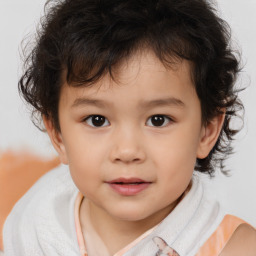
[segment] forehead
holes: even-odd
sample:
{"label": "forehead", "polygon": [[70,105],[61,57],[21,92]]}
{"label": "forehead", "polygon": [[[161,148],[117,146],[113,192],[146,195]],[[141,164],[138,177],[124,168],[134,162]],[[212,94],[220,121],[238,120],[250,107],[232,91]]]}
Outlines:
{"label": "forehead", "polygon": [[195,97],[195,91],[191,76],[191,64],[187,61],[183,60],[175,61],[168,67],[159,60],[152,51],[145,51],[134,54],[128,59],[124,60],[112,68],[112,75],[107,74],[92,85],[74,86],[64,83],[61,92],[60,102],[64,101],[69,104],[73,103],[82,97],[103,99],[106,100],[111,98],[117,101],[121,97],[129,99],[130,95],[134,100],[135,96],[142,98],[163,97],[164,93],[173,97],[182,95],[183,98]]}

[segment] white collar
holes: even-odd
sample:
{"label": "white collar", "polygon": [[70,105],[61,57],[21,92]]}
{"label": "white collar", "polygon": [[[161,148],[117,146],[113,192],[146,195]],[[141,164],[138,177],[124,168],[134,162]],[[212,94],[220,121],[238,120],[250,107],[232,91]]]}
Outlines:
{"label": "white collar", "polygon": [[190,256],[194,255],[218,225],[220,223],[223,216],[220,210],[219,204],[214,200],[210,200],[205,197],[203,185],[198,176],[194,175],[192,179],[192,185],[190,190],[187,194],[175,208],[158,226],[152,233],[123,255],[126,256],[137,255],[135,256],[155,255],[151,253],[159,251],[156,245],[153,241],[154,236],[162,239],[181,256]]}

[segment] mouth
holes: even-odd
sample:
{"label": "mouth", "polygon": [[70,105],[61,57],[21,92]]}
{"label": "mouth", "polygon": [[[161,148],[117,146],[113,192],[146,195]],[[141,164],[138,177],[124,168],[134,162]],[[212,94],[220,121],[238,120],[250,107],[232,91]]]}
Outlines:
{"label": "mouth", "polygon": [[114,191],[121,195],[126,196],[132,196],[136,195],[144,190],[149,187],[152,182],[147,181],[137,178],[120,178],[106,182]]}

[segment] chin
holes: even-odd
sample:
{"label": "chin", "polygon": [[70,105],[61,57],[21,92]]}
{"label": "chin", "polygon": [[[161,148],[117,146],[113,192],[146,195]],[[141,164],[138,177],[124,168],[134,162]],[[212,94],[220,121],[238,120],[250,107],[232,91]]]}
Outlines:
{"label": "chin", "polygon": [[117,212],[111,214],[113,217],[123,221],[127,221],[134,222],[140,221],[146,219],[148,216],[149,218],[148,214],[143,213],[138,210],[134,210],[128,209],[127,208],[121,211],[120,210]]}

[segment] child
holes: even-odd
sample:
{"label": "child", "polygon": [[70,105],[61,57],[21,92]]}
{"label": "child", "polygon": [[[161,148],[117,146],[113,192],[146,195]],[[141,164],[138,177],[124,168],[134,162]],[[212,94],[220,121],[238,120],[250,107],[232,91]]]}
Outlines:
{"label": "child", "polygon": [[237,97],[234,84],[239,68],[238,61],[229,47],[229,33],[226,23],[217,16],[213,7],[204,0],[64,0],[57,2],[48,2],[49,9],[37,38],[36,44],[28,58],[26,70],[20,81],[19,86],[22,95],[34,108],[34,114],[41,118],[62,163],[68,165],[68,170],[62,168],[50,172],[40,179],[16,205],[6,221],[4,229],[4,245],[5,255],[68,255],[109,256],[202,255],[256,255],[256,231],[237,217],[223,214],[218,203],[207,198],[200,180],[194,173],[199,172],[213,175],[215,166],[223,167],[223,161],[231,151],[230,143],[236,133],[230,126],[230,122],[242,106]]}

